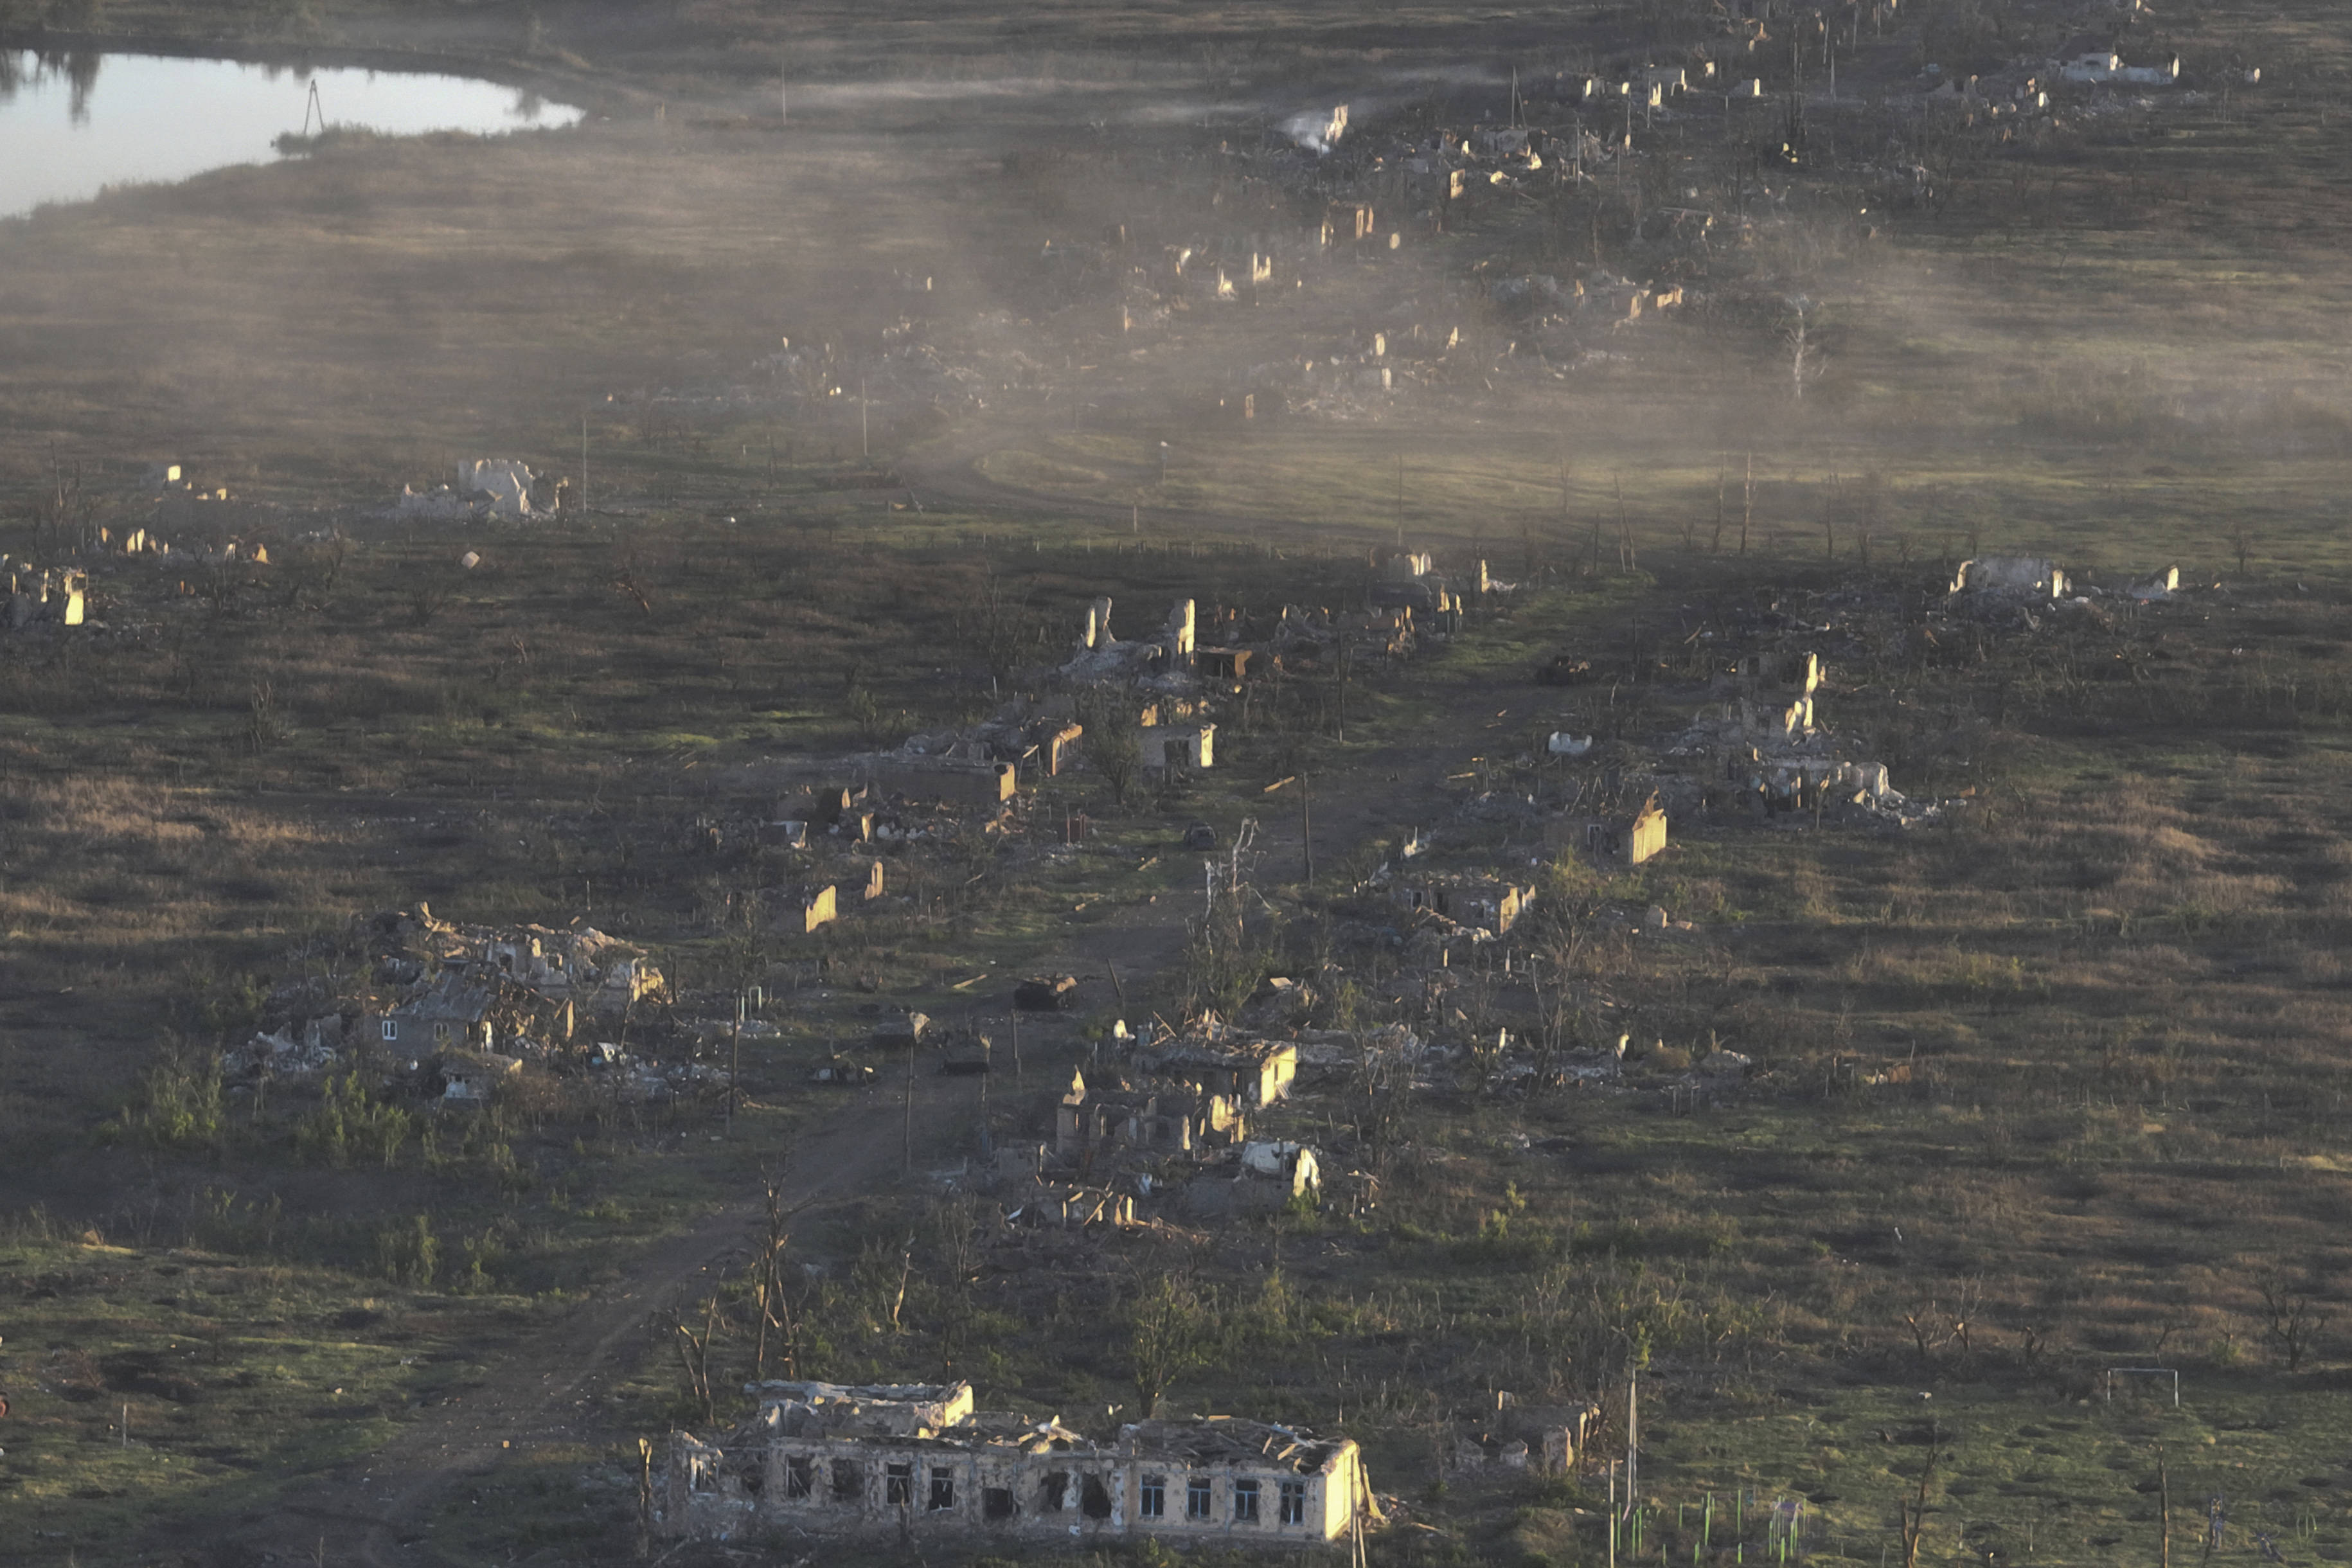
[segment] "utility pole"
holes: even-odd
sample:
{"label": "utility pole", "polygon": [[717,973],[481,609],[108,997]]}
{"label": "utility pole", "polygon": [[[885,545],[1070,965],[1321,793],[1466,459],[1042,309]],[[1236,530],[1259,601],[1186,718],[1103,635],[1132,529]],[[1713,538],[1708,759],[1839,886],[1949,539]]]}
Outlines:
{"label": "utility pole", "polygon": [[907,1063],[907,1076],[903,1103],[902,1141],[902,1157],[905,1168],[912,1170],[911,1105],[915,1081],[915,1040],[910,1037]]}
{"label": "utility pole", "polygon": [[1755,487],[1753,469],[1753,455],[1751,450],[1746,456],[1746,474],[1744,485],[1743,514],[1738,553],[1744,558],[1748,551],[1749,533],[1752,519]]}
{"label": "utility pole", "polygon": [[1336,665],[1337,686],[1336,721],[1338,740],[1344,743],[1345,738],[1346,705],[1349,675],[1350,653],[1349,645],[1342,640],[1338,648]]}
{"label": "utility pole", "polygon": [[740,1077],[740,1046],[746,1003],[744,995],[739,991],[730,1042],[730,1065],[725,1122],[725,1133],[731,1138]]}
{"label": "utility pole", "polygon": [[1627,1502],[1630,1509],[1638,1491],[1638,1369],[1629,1368],[1627,1447],[1626,1468],[1627,1480]]}
{"label": "utility pole", "polygon": [[1311,776],[1302,772],[1300,776],[1302,812],[1302,847],[1304,883],[1311,886],[1314,876],[1311,832]]}
{"label": "utility pole", "polygon": [[1608,1568],[1615,1568],[1618,1529],[1617,1488],[1618,1461],[1612,1459],[1608,1467],[1609,1503],[1606,1523]]}
{"label": "utility pole", "polygon": [[2168,1472],[2160,1448],[2158,1458],[2160,1512],[2160,1568],[2170,1568],[2169,1512]]}
{"label": "utility pole", "polygon": [[1311,784],[1308,773],[1303,772],[1278,780],[1264,788],[1262,794],[1271,794],[1294,783],[1300,786],[1303,873],[1304,883],[1311,884],[1314,875],[1311,837]]}
{"label": "utility pole", "polygon": [[990,1082],[992,1073],[990,1068],[988,1042],[982,1039],[982,1070],[980,1075],[981,1124],[982,1151],[983,1157],[992,1159],[993,1150],[990,1104]]}

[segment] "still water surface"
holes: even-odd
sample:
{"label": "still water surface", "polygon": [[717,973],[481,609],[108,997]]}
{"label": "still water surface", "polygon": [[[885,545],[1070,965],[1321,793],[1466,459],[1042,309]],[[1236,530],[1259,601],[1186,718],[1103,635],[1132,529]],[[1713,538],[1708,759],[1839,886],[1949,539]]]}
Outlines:
{"label": "still water surface", "polygon": [[445,130],[492,134],[526,127],[568,127],[582,112],[499,84],[446,75],[332,68],[312,70],[220,60],[89,53],[45,59],[29,52],[0,50],[0,218],[20,216],[45,203],[88,200],[108,184],[128,182],[172,182],[224,165],[272,162],[276,136],[318,127],[321,112],[334,125],[402,135]]}

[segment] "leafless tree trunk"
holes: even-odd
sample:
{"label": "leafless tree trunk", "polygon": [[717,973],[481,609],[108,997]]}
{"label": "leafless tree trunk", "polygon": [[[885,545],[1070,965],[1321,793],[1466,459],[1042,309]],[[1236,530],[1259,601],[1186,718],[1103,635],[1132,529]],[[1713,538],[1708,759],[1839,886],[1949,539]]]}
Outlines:
{"label": "leafless tree trunk", "polygon": [[1940,1431],[1931,1425],[1929,1445],[1922,1465],[1914,1497],[1904,1500],[1901,1506],[1901,1525],[1905,1568],[1918,1568],[1919,1552],[1927,1511],[1929,1496],[1941,1454]]}
{"label": "leafless tree trunk", "polygon": [[2315,1298],[2307,1282],[2290,1280],[2282,1271],[2272,1268],[2256,1279],[2264,1322],[2263,1336],[2291,1373],[2297,1371],[2314,1349],[2315,1341],[2330,1317]]}
{"label": "leafless tree trunk", "polygon": [[677,1336],[677,1350],[691,1398],[701,1407],[706,1424],[716,1425],[715,1395],[711,1374],[711,1350],[719,1330],[719,1298],[715,1291],[707,1301],[702,1329],[698,1335],[681,1319],[673,1319]]}

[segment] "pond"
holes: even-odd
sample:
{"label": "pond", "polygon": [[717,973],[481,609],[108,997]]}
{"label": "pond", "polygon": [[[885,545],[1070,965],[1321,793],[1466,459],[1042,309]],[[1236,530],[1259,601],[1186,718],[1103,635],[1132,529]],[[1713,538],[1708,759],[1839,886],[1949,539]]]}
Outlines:
{"label": "pond", "polygon": [[226,60],[89,52],[48,56],[0,48],[0,218],[22,216],[43,203],[87,201],[110,184],[173,181],[230,164],[268,163],[278,156],[275,139],[331,125],[392,134],[449,131],[491,133],[532,127],[559,128],[577,122],[582,111],[510,87],[451,75],[249,64]]}

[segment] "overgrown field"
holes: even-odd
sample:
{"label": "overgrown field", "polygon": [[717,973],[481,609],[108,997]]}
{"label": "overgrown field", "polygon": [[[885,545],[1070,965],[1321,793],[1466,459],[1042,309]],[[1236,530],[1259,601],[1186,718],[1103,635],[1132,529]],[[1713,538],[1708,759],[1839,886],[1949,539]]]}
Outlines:
{"label": "overgrown field", "polygon": [[[1903,1560],[1906,1508],[1927,1508],[1919,1560],[2100,1564],[2197,1552],[2226,1561],[2352,1562],[2346,1333],[2352,705],[2343,18],[2323,3],[2210,5],[2152,23],[2199,70],[2264,66],[2264,88],[2007,139],[1882,124],[1871,100],[1942,50],[2063,35],[2058,8],[1928,0],[1785,162],[1776,118],[1672,120],[1634,173],[1541,206],[1496,197],[1348,256],[1300,255],[1321,206],[1276,188],[1244,154],[1288,113],[1349,97],[1430,129],[1494,114],[1507,68],[1569,71],[1681,38],[1672,6],[1478,22],[1419,7],[943,18],[674,5],[665,22],[549,6],[415,35],[592,100],[605,117],[570,135],[377,141],[0,224],[0,551],[53,564],[71,541],[150,525],[178,541],[169,560],[99,558],[87,633],[0,632],[0,1500],[31,1561],[226,1561],[294,1488],[484,1390],[848,1112],[887,1109],[900,1063],[860,1053],[887,1009],[998,1028],[1009,981],[1121,931],[1163,971],[1087,976],[1080,1011],[1034,1033],[1019,1076],[924,1080],[867,1181],[794,1225],[793,1370],[827,1379],[971,1377],[982,1399],[1107,1434],[1139,1406],[1138,1315],[1181,1325],[1167,1406],[1298,1421],[1360,1438],[1398,1514],[1375,1563],[1598,1563],[1606,1485],[1454,1468],[1456,1438],[1496,1400],[1601,1399],[1611,1447],[1642,1375],[1641,1561]],[[2093,577],[2180,566],[2190,594],[1942,640],[1895,636],[1832,659],[1823,718],[1948,817],[1901,834],[1681,820],[1662,859],[1611,878],[1501,832],[1474,850],[1539,883],[1511,973],[1476,954],[1447,1006],[1424,1005],[1360,879],[1476,792],[1559,798],[1575,771],[1541,752],[1555,728],[1644,745],[1697,710],[1726,627],[1844,594],[1927,605],[1960,559],[2015,549]],[[1349,607],[1397,542],[1521,584],[1450,645],[1399,668],[1288,677],[1223,724],[1210,775],[1123,800],[1090,768],[1041,784],[1002,837],[892,858],[889,901],[812,938],[762,921],[762,890],[849,866],[763,838],[779,800],[911,733],[973,721],[1066,651],[1094,595],[1142,636],[1171,604]],[[1322,1026],[1404,1023],[1462,1056],[1422,1082],[1314,1074],[1263,1127],[1378,1178],[1370,1209],[1020,1246],[929,1173],[1049,1129],[1051,1100],[1109,1028],[1281,973],[1309,980]],[[634,1103],[576,1080],[454,1113],[349,1079],[236,1093],[213,1067],[288,980],[349,981],[353,915],[419,903],[469,922],[588,920],[656,950],[678,999],[617,1043],[667,1062],[719,1065],[712,1019],[761,986],[739,1094]],[[704,1400],[661,1316],[571,1432],[517,1445],[403,1529],[446,1561],[626,1562],[636,1554],[637,1437],[724,1424],[758,1354],[740,1274],[715,1282]],[[1770,221],[1713,243],[1722,305],[1645,321],[1556,360],[1492,286],[1526,274],[1670,274],[1657,214],[1689,205]],[[374,509],[491,453],[578,475],[593,510],[561,525],[388,522]],[[1121,289],[1199,238],[1276,253],[1299,286],[1125,327]],[[1184,827],[1263,833],[1254,910],[1228,944],[1183,924],[1202,886]],[[1621,1084],[1538,1090],[1473,1049],[1501,1027],[1569,1049],[1628,1048]],[[1364,361],[1373,334],[1407,374],[1381,413],[1289,409],[1299,362]],[[277,7],[205,21],[253,37],[383,43],[413,16]],[[1302,886],[1283,778],[1314,775],[1319,877]],[[158,504],[134,481],[159,458],[230,498]],[[895,1070],[856,1091],[806,1082],[840,1051]],[[1572,690],[1529,684],[1563,650],[1598,671]],[[1690,1078],[1717,1047],[1753,1059],[1737,1084]],[[179,8],[121,6],[98,26],[183,26]],[[1626,931],[1654,903],[1691,930]],[[793,119],[770,113],[788,47]]]}

